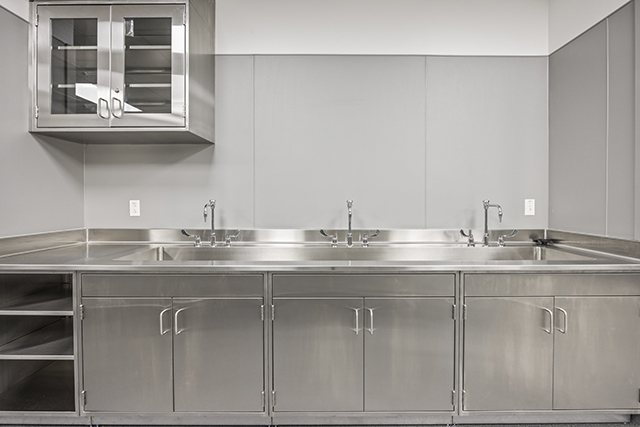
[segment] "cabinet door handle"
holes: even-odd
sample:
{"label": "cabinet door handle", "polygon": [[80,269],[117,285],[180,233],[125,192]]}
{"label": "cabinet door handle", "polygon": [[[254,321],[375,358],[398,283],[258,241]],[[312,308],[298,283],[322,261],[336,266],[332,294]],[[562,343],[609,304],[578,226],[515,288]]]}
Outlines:
{"label": "cabinet door handle", "polygon": [[567,312],[563,309],[559,307],[556,307],[557,310],[562,312],[564,316],[563,326],[562,330],[561,328],[556,328],[558,331],[564,334],[566,333],[568,325],[568,316]]}
{"label": "cabinet door handle", "polygon": [[178,317],[179,313],[187,309],[185,308],[181,308],[175,312],[174,319],[175,336],[176,335],[178,335],[184,331],[185,330],[180,330],[179,326],[178,325]]}
{"label": "cabinet door handle", "polygon": [[359,312],[360,308],[354,308],[355,316],[355,334],[358,335],[359,333]]}
{"label": "cabinet door handle", "polygon": [[159,317],[160,329],[160,335],[165,335],[169,330],[170,329],[165,330],[163,324],[163,316],[166,312],[171,310],[171,308],[167,308],[167,309],[162,310]]}
{"label": "cabinet door handle", "polygon": [[[109,108],[109,104],[107,100],[103,98],[99,98],[98,107],[98,116],[104,119],[108,119],[110,114]],[[102,114],[103,109],[102,108],[102,102],[106,106],[106,110],[107,112],[106,116]]]}
{"label": "cabinet door handle", "polygon": [[546,333],[551,334],[552,334],[552,329],[554,324],[553,321],[553,313],[550,309],[543,307],[542,309],[548,313],[550,319],[549,328],[548,330],[544,328],[543,328]]}
{"label": "cabinet door handle", "polygon": [[[121,100],[113,96],[112,101],[112,114],[115,118],[119,118],[119,119],[123,117],[123,104]],[[117,101],[119,105],[119,109],[116,109],[115,105],[116,101]],[[116,111],[119,111],[119,114],[116,114]]]}
{"label": "cabinet door handle", "polygon": [[369,330],[370,334],[373,334],[374,330],[374,310],[371,308],[367,308],[368,312],[369,310],[370,318],[370,328]]}

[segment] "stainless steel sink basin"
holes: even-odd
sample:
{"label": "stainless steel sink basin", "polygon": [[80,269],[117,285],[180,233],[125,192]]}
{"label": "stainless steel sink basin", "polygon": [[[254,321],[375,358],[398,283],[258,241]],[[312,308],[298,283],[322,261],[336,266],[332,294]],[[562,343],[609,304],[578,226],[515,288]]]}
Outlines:
{"label": "stainless steel sink basin", "polygon": [[471,247],[405,246],[356,248],[304,247],[252,246],[218,247],[214,248],[206,247],[199,248],[193,247],[160,246],[140,251],[118,258],[117,261],[205,261],[286,262],[325,261],[392,261],[396,262],[411,261],[479,262],[492,261],[592,261],[598,259],[561,250],[537,246],[514,247]]}

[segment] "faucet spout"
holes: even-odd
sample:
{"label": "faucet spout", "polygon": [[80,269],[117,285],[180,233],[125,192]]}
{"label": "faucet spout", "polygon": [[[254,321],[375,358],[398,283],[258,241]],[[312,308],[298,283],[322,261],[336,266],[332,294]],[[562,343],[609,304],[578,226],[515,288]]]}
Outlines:
{"label": "faucet spout", "polygon": [[346,237],[346,244],[348,248],[354,247],[353,246],[352,222],[353,211],[352,213],[353,200],[347,200],[348,214],[348,229]]}
{"label": "faucet spout", "polygon": [[483,200],[484,214],[484,224],[483,243],[483,247],[489,247],[489,239],[488,216],[488,210],[493,207],[498,209],[498,216],[501,223],[503,216],[503,211],[500,205],[496,204],[490,204],[490,200]]}
{"label": "faucet spout", "polygon": [[205,223],[207,219],[208,209],[209,207],[211,210],[211,228],[210,247],[216,247],[216,236],[214,224],[214,215],[216,203],[216,200],[210,198],[209,202],[204,205],[204,209],[203,213]]}

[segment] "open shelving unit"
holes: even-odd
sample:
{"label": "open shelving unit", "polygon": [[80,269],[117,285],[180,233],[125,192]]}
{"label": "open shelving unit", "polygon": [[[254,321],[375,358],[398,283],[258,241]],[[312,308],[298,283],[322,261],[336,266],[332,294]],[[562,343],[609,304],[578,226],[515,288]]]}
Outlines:
{"label": "open shelving unit", "polygon": [[73,279],[72,274],[42,273],[1,273],[0,278],[0,412],[75,412],[74,342],[73,299],[72,295]]}

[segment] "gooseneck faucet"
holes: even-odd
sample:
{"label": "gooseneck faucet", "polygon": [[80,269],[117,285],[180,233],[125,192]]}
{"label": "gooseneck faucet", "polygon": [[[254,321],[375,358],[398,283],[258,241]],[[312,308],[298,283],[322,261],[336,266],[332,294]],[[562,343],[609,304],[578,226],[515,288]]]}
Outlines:
{"label": "gooseneck faucet", "polygon": [[494,207],[498,209],[498,214],[500,222],[502,222],[503,212],[501,206],[496,204],[490,204],[490,200],[483,200],[484,212],[484,226],[483,243],[483,247],[489,247],[489,240],[488,217],[488,209]]}
{"label": "gooseneck faucet", "polygon": [[352,218],[353,214],[352,209],[353,201],[351,200],[347,200],[348,214],[348,229],[346,237],[346,246],[349,248],[353,247],[353,243],[352,222]]}
{"label": "gooseneck faucet", "polygon": [[208,208],[212,209],[211,210],[211,228],[210,247],[216,247],[216,236],[214,224],[214,213],[216,204],[216,200],[210,198],[209,202],[204,205],[204,209],[203,213],[204,217],[204,221],[206,222],[208,213]]}

